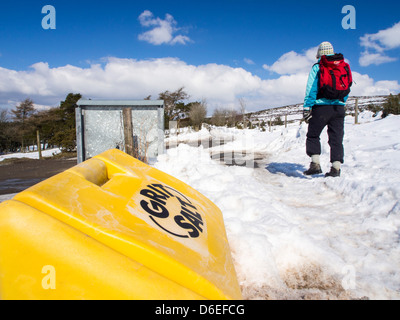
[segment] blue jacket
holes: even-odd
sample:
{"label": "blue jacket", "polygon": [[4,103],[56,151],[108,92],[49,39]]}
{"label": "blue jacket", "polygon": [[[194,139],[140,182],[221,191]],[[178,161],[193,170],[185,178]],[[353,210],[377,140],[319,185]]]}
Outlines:
{"label": "blue jacket", "polygon": [[318,87],[319,69],[319,65],[317,62],[312,68],[309,75],[307,84],[305,97],[304,101],[303,110],[307,110],[307,111],[311,110],[314,105],[345,105],[348,98],[348,96],[344,97],[344,102],[339,100],[331,100],[323,98],[321,99],[317,99]]}

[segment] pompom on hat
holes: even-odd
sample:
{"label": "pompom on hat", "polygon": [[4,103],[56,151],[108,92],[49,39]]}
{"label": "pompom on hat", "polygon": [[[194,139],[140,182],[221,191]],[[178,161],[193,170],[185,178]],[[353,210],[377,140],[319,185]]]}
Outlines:
{"label": "pompom on hat", "polygon": [[334,54],[334,50],[332,44],[329,42],[323,42],[319,45],[316,57],[318,59],[322,57],[324,55],[332,55]]}

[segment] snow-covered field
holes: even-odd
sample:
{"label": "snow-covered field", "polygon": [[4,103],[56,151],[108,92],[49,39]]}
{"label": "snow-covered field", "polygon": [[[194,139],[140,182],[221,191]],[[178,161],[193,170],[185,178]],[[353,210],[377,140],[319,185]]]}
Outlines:
{"label": "snow-covered field", "polygon": [[[152,165],[184,181],[212,200],[222,211],[239,281],[244,299],[400,299],[400,291],[400,116],[374,117],[366,111],[359,118],[361,124],[355,125],[353,117],[347,117],[345,127],[345,161],[340,178],[324,178],[323,174],[307,178],[301,173],[309,166],[309,158],[305,155],[306,124],[292,123],[287,128],[275,126],[271,132],[222,128],[203,129],[199,132],[189,132],[168,138],[169,145],[179,145],[159,157]],[[325,130],[321,138],[323,149],[321,159],[324,172],[330,169],[327,135]],[[211,159],[210,155],[230,154],[234,151],[237,165],[228,165]],[[208,147],[209,138],[214,141],[223,140],[226,144]],[[195,143],[202,140],[204,145],[194,147],[180,142]],[[255,165],[252,161],[252,154],[258,159]]]}
{"label": "snow-covered field", "polygon": [[[0,162],[6,159],[13,158],[22,158],[39,159],[39,155],[38,151],[31,151],[33,152],[19,153],[12,153],[8,154],[0,155]],[[51,149],[41,150],[42,156],[43,157],[50,157],[57,154],[61,152],[62,151],[58,148],[55,148]]]}
{"label": "snow-covered field", "polygon": [[[203,129],[198,133],[189,133],[169,138],[170,145],[182,141],[191,142],[209,137],[231,141],[219,147],[191,147],[183,143],[160,156],[154,166],[184,181],[208,197],[222,210],[238,277],[245,299],[400,299],[400,133],[400,116],[372,117],[372,113],[366,111],[358,118],[361,123],[355,126],[353,117],[347,117],[345,125],[345,161],[340,178],[325,178],[323,174],[307,178],[301,173],[309,166],[309,159],[305,154],[306,124],[292,124],[287,127],[274,127],[273,132],[216,128],[210,131]],[[240,156],[245,149],[247,156],[240,161],[248,166],[228,166],[209,158],[211,154],[234,151]],[[321,136],[322,148],[321,162],[326,173],[330,168],[326,129]],[[265,160],[255,169],[248,157],[253,153],[258,157],[265,154]]]}

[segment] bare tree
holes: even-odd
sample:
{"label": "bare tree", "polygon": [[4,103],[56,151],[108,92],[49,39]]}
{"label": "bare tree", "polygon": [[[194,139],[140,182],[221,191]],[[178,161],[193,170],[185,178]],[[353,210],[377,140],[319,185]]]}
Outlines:
{"label": "bare tree", "polygon": [[28,130],[28,121],[27,121],[29,118],[35,111],[33,104],[33,102],[31,99],[27,98],[17,106],[15,110],[11,110],[14,115],[14,119],[19,125],[19,133],[21,138],[22,150],[23,152],[24,150],[24,137]]}
{"label": "bare tree", "polygon": [[178,121],[178,128],[179,126],[180,114],[182,110],[179,106],[184,106],[183,101],[188,99],[189,95],[184,91],[184,87],[182,87],[177,90],[173,92],[169,92],[168,90],[164,92],[159,94],[159,99],[164,101],[165,108],[164,113],[165,111],[165,116],[164,116],[166,124],[174,120]]}
{"label": "bare tree", "polygon": [[7,133],[6,135],[7,130],[8,116],[8,111],[6,110],[2,110],[0,113],[0,152],[2,152],[2,150],[7,148]]}
{"label": "bare tree", "polygon": [[26,99],[17,106],[15,110],[12,110],[12,114],[13,113],[15,118],[17,121],[21,121],[23,123],[29,116],[33,114],[35,110],[33,104],[33,102],[30,98]]}
{"label": "bare tree", "polygon": [[238,115],[237,111],[234,109],[229,109],[231,110],[227,110],[227,123],[228,127],[234,127],[236,123]]}
{"label": "bare tree", "polygon": [[2,110],[0,113],[0,122],[7,122],[8,118],[8,111],[6,110]]}
{"label": "bare tree", "polygon": [[226,123],[226,116],[227,114],[225,109],[218,108],[214,110],[214,111],[211,118],[211,124],[212,124],[216,126],[224,126]]}
{"label": "bare tree", "polygon": [[246,128],[247,126],[246,108],[246,103],[243,97],[238,99],[239,103],[241,119],[243,123],[243,128]]}
{"label": "bare tree", "polygon": [[222,108],[223,109],[219,108],[215,109],[211,118],[211,124],[215,125],[216,126],[223,126],[227,125],[229,127],[235,126],[235,124],[237,120],[238,115],[236,110],[232,109]]}
{"label": "bare tree", "polygon": [[192,103],[190,108],[189,115],[190,120],[195,129],[199,129],[204,121],[207,115],[207,104],[205,99],[204,99],[200,102],[196,102]]}

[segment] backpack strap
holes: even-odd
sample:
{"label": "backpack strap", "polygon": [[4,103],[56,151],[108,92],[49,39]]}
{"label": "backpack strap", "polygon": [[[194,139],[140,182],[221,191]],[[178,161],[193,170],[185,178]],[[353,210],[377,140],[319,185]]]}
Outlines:
{"label": "backpack strap", "polygon": [[330,76],[331,74],[332,82],[332,87],[335,88],[336,88],[336,78],[334,74],[333,70],[329,70]]}

